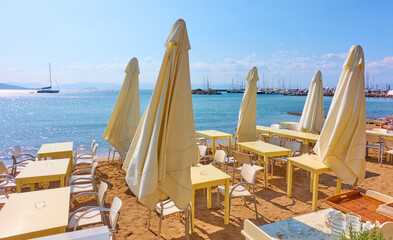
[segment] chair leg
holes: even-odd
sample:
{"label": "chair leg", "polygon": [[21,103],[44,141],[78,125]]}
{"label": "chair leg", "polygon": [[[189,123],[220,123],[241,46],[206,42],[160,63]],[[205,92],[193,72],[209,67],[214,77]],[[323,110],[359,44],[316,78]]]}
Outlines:
{"label": "chair leg", "polygon": [[149,216],[148,225],[148,229],[150,229],[151,219],[151,212],[153,211],[149,210]]}
{"label": "chair leg", "polygon": [[159,227],[158,234],[158,238],[156,239],[160,239],[161,231],[162,224],[163,212],[163,207],[164,209],[163,205],[161,205],[160,216]]}
{"label": "chair leg", "polygon": [[254,198],[255,209],[256,215],[257,220],[258,219],[258,215],[257,208],[256,196],[255,195],[253,196]]}

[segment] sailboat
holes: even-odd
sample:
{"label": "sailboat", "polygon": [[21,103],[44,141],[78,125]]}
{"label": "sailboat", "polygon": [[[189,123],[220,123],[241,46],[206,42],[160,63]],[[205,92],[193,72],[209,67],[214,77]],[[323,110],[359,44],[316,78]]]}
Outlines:
{"label": "sailboat", "polygon": [[49,62],[49,72],[50,82],[50,86],[48,87],[44,87],[40,89],[37,90],[37,93],[59,93],[59,89],[55,90],[57,89],[52,89],[51,71],[51,67]]}

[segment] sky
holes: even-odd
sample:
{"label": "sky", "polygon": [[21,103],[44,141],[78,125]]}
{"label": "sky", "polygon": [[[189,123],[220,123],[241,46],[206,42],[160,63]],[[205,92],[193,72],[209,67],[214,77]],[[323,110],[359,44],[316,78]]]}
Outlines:
{"label": "sky", "polygon": [[257,66],[259,74],[259,86],[264,87],[307,88],[316,70],[321,70],[324,87],[334,87],[337,83],[347,54],[352,45],[361,45],[364,52],[369,83],[380,88],[393,83],[393,1],[341,1],[337,0],[325,1],[203,1],[109,1],[67,0],[36,1],[0,0],[0,82],[48,84],[48,62],[51,63],[53,74],[59,85],[82,82],[122,84],[125,75],[124,70],[129,60],[133,57],[138,58],[140,66],[140,86],[153,89],[165,50],[164,44],[172,26],[176,19],[181,18],[186,21],[191,48],[189,52],[192,87],[205,87],[204,78],[208,77],[211,87],[230,87],[232,80],[236,86],[241,83],[252,66]]}

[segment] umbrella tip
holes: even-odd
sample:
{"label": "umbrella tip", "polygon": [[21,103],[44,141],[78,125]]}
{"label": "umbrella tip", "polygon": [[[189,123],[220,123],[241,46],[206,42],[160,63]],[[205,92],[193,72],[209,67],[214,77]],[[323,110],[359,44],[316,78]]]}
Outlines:
{"label": "umbrella tip", "polygon": [[185,22],[182,18],[178,18],[176,21],[176,22],[180,21]]}

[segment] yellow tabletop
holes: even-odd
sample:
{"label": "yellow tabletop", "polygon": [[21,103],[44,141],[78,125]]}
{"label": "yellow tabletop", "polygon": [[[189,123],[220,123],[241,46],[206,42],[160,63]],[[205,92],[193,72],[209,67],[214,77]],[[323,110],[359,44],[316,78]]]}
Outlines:
{"label": "yellow tabletop", "polygon": [[260,141],[255,141],[257,142],[246,142],[238,143],[239,149],[240,151],[244,150],[252,152],[262,156],[265,164],[265,171],[264,169],[265,177],[265,185],[266,189],[268,186],[268,158],[270,157],[281,156],[285,156],[290,157],[291,152],[292,150],[282,147]]}
{"label": "yellow tabletop", "polygon": [[[318,190],[319,174],[327,172],[331,172],[331,169],[322,162],[317,155],[308,155],[307,154],[297,157],[291,157],[287,159],[287,193],[288,197],[291,197],[292,183],[292,176],[293,166],[299,167],[308,171],[311,173],[310,190],[313,194],[312,199],[312,210],[315,211],[317,210]],[[340,193],[341,189],[341,180],[337,177],[337,181],[336,194]]]}
{"label": "yellow tabletop", "polygon": [[60,181],[60,187],[64,187],[65,182],[65,178],[69,171],[70,163],[71,159],[56,159],[58,160],[46,161],[37,161],[28,163],[22,170],[15,178],[17,186],[17,192],[21,192],[21,184],[31,184],[31,190],[34,191],[34,183],[54,181]]}
{"label": "yellow tabletop", "polygon": [[12,194],[0,212],[0,239],[27,239],[61,233],[65,232],[68,222],[70,194],[70,187],[52,189],[32,192]]}
{"label": "yellow tabletop", "polygon": [[192,232],[194,232],[195,205],[195,192],[197,189],[208,188],[207,197],[207,207],[211,209],[211,187],[219,185],[225,185],[225,195],[224,224],[229,224],[229,182],[231,178],[230,176],[215,167],[211,165],[204,165],[199,167],[191,167],[192,194],[191,206],[192,210]]}
{"label": "yellow tabletop", "polygon": [[37,153],[38,159],[41,160],[42,158],[46,159],[49,157],[69,157],[72,161],[73,147],[73,142],[62,142],[64,143],[59,143],[43,144]]}
{"label": "yellow tabletop", "polygon": [[280,125],[282,129],[283,127],[284,126],[290,126],[292,124],[297,124],[300,122],[280,122]]}
{"label": "yellow tabletop", "polygon": [[367,135],[368,134],[377,135],[381,137],[382,138],[388,138],[393,139],[393,133],[388,133],[387,131],[385,132],[379,132],[371,130],[366,130]]}
{"label": "yellow tabletop", "polygon": [[277,129],[269,127],[257,125],[257,132],[267,133],[270,136],[276,135],[278,136],[287,137],[293,139],[303,140],[305,144],[314,143],[318,142],[319,136],[318,134],[317,134],[301,132],[296,131],[287,129]]}
{"label": "yellow tabletop", "polygon": [[232,144],[232,134],[230,134],[214,130],[204,130],[202,131],[196,131],[196,136],[197,138],[200,136],[211,139],[212,141],[212,151],[214,155],[215,153],[215,140],[224,139],[229,139],[229,146],[233,145]]}

